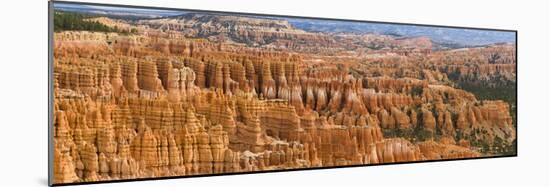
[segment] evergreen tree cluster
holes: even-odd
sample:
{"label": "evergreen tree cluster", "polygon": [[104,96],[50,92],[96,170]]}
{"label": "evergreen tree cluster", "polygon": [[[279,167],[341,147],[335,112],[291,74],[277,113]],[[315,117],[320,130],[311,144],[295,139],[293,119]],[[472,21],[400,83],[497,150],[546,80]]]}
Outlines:
{"label": "evergreen tree cluster", "polygon": [[517,123],[516,118],[517,102],[516,87],[515,82],[509,82],[504,84],[500,84],[493,87],[491,87],[484,85],[470,84],[464,83],[459,86],[460,88],[470,92],[476,95],[477,99],[482,100],[502,100],[510,104],[510,114],[512,117],[512,119],[515,126]]}
{"label": "evergreen tree cluster", "polygon": [[[115,32],[125,34],[131,33],[126,30],[119,29],[115,26],[116,27],[110,27],[97,21],[90,21],[85,19],[92,18],[94,17],[91,15],[82,14],[69,12],[54,12],[54,32],[73,30],[97,31],[98,32]],[[133,33],[138,32],[135,28],[130,31]]]}

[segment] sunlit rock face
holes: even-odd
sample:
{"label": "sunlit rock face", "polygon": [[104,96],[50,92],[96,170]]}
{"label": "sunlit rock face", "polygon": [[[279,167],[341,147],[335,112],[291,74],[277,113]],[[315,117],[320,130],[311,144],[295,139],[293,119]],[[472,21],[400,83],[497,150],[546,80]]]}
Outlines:
{"label": "sunlit rock face", "polygon": [[59,31],[54,33],[54,106],[54,183],[64,183],[272,170],[465,158],[514,154],[516,137],[514,111],[515,105],[505,100],[483,97],[466,88],[515,86],[516,75],[514,46],[505,44],[463,49],[433,50],[435,44],[428,37],[404,38],[390,35],[312,32],[299,29],[286,21],[247,17],[188,14],[182,16],[137,20],[116,19],[103,17],[91,20],[113,27],[136,31],[131,33],[78,31]]}

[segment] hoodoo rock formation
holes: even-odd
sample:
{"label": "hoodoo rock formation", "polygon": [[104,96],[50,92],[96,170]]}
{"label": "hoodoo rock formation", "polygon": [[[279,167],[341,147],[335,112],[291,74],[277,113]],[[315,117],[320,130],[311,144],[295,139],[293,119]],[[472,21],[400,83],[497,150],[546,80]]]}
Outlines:
{"label": "hoodoo rock formation", "polygon": [[515,84],[515,48],[506,44],[459,50],[432,50],[434,44],[427,37],[407,38],[374,34],[337,34],[308,32],[296,28],[287,21],[246,17],[188,13],[180,16],[138,20],[117,19],[104,17],[91,19],[108,26],[137,31],[129,33],[76,31],[60,31],[54,33],[54,183],[61,183],[270,170],[466,158],[504,154],[514,148],[516,136],[513,105],[503,100],[487,99],[462,89],[460,85],[485,85],[492,87]]}

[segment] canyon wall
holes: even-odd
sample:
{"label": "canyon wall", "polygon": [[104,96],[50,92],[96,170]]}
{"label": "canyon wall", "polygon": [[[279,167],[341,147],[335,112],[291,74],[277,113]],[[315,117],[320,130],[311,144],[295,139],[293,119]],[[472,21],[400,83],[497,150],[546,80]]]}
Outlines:
{"label": "canyon wall", "polygon": [[[373,164],[478,157],[502,154],[504,149],[514,145],[516,134],[510,104],[500,100],[479,100],[474,94],[457,88],[454,81],[478,81],[495,83],[515,80],[514,56],[507,47],[497,47],[465,51],[431,51],[432,45],[427,38],[401,39],[375,35],[362,36],[365,43],[352,46],[338,41],[353,40],[357,37],[335,39],[332,35],[297,30],[285,21],[262,22],[257,19],[224,17],[218,19],[188,15],[174,20],[155,19],[129,22],[114,21],[103,17],[94,20],[130,29],[137,28],[139,33],[129,35],[80,31],[55,32],[54,37],[54,183],[60,183],[257,171],[299,168]],[[393,51],[388,48],[367,49],[364,45],[375,42],[396,47]],[[353,48],[361,51],[358,56],[350,57],[345,51]],[[224,19],[230,25],[223,27],[214,23]],[[206,35],[217,36],[208,40],[195,39]],[[206,23],[199,30],[194,27],[205,19]],[[234,44],[245,41],[246,45]],[[187,33],[183,37],[178,32]]]}

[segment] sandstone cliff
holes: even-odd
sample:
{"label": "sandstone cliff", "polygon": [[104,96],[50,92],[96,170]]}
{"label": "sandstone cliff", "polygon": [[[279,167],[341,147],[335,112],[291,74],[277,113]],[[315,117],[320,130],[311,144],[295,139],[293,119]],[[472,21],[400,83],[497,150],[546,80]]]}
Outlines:
{"label": "sandstone cliff", "polygon": [[129,35],[80,31],[57,32],[54,36],[54,182],[60,183],[270,170],[466,158],[503,154],[515,145],[516,135],[512,112],[514,106],[502,100],[486,100],[457,86],[464,82],[493,85],[515,81],[514,55],[508,46],[493,46],[481,49],[431,51],[432,43],[428,38],[401,38],[372,34],[367,35],[312,33],[294,28],[287,21],[237,17],[189,14],[172,18],[142,20],[130,22],[99,17],[95,20],[128,29],[137,28],[139,33]]}

